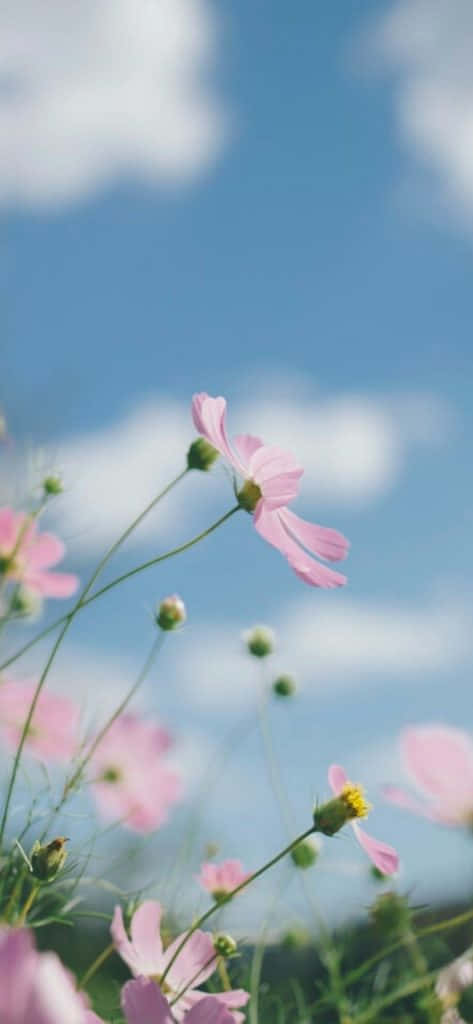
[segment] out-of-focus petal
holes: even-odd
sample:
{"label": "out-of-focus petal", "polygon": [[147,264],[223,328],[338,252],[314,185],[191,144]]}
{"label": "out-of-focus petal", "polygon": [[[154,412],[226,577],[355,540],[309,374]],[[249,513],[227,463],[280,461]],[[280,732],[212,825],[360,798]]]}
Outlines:
{"label": "out-of-focus petal", "polygon": [[0,510],[0,550],[4,553],[9,553],[15,545],[18,529],[18,517],[11,507],[2,507]]}
{"label": "out-of-focus petal", "polygon": [[[169,971],[168,976],[169,984],[175,991],[179,991],[187,985],[192,989],[196,988],[210,977],[216,968],[217,960],[212,940],[209,933],[197,930],[189,937]],[[163,971],[171,960],[184,938],[181,933],[165,951],[163,957]]]}
{"label": "out-of-focus petal", "polygon": [[76,592],[79,585],[79,581],[78,577],[72,574],[30,570],[29,567],[21,577],[26,585],[40,594],[45,597],[67,598]]}
{"label": "out-of-focus petal", "polygon": [[[220,995],[218,994],[211,996],[205,993],[199,993],[198,995],[202,997],[195,1003],[186,1015],[184,1019],[186,1024],[235,1024],[236,1016],[230,1013]],[[197,991],[191,994],[197,996]]]}
{"label": "out-of-focus petal", "polygon": [[169,1006],[155,982],[144,977],[138,977],[137,979],[127,982],[121,990],[121,1006],[128,1024],[172,1024],[173,1020]]}
{"label": "out-of-focus petal", "polygon": [[418,799],[402,788],[390,784],[382,786],[382,793],[387,801],[411,812],[431,820],[437,820],[434,812],[432,808],[429,804]]}
{"label": "out-of-focus petal", "polygon": [[338,796],[347,782],[348,779],[343,767],[337,764],[333,764],[329,766],[328,777],[329,784],[334,794]]}
{"label": "out-of-focus petal", "polygon": [[297,541],[314,554],[331,561],[340,561],[346,557],[349,547],[349,542],[343,535],[336,530],[311,523],[299,517],[288,508],[280,509],[279,516],[285,526]]}
{"label": "out-of-focus petal", "polygon": [[56,564],[65,556],[65,546],[59,538],[52,534],[45,532],[34,537],[29,547],[27,554],[28,564],[31,569],[36,570],[40,570]]}
{"label": "out-of-focus petal", "polygon": [[406,770],[419,788],[444,806],[450,804],[457,807],[473,805],[473,743],[468,734],[459,729],[438,725],[423,725],[416,727],[407,727],[401,735],[401,754]]}
{"label": "out-of-focus petal", "polygon": [[388,875],[396,873],[399,867],[399,858],[397,852],[390,846],[371,836],[362,829],[356,822],[352,822],[352,826],[359,843],[365,851],[372,862],[383,874]]}

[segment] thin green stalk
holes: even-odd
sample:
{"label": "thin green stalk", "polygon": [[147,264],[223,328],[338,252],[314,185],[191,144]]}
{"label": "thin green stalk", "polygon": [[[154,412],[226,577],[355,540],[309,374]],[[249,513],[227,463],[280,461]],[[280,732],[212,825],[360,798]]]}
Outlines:
{"label": "thin green stalk", "polygon": [[[242,882],[229,893],[225,902],[227,902],[241,891],[246,888],[289,853],[297,844],[310,836],[314,831],[313,824],[310,828],[300,835],[261,867]],[[161,985],[165,980],[166,976],[189,939],[216,911],[221,909],[222,904],[214,903],[211,907],[198,918],[191,926],[177,947],[173,955],[169,961],[163,974],[160,980]]]}
{"label": "thin green stalk", "polygon": [[366,1024],[373,1020],[377,1020],[381,1011],[394,1004],[398,1001],[421,990],[429,985],[434,983],[438,973],[434,971],[420,979],[417,978],[405,984],[395,991],[382,999],[375,1001],[374,1005],[368,1010],[361,1013],[353,1018],[353,1024]]}
{"label": "thin green stalk", "polygon": [[[0,851],[2,846],[11,798],[24,746],[37,703],[51,666],[58,650],[77,612],[84,603],[84,599],[108,560],[120,544],[158,499],[156,498],[146,510],[114,545],[103,559],[84,589],[81,596],[69,615],[53,647],[39,680],[22,732],[16,753],[7,793],[2,819],[0,825]],[[147,562],[124,574],[104,587],[93,595],[92,600],[96,598],[121,582],[146,568],[159,563],[190,548],[210,534],[240,509],[240,505],[236,505],[209,527],[187,542],[158,557]]]}
{"label": "thin green stalk", "polygon": [[113,941],[96,957],[92,963],[79,980],[78,985],[79,990],[83,989],[90,980],[111,955],[115,952],[115,947]]}

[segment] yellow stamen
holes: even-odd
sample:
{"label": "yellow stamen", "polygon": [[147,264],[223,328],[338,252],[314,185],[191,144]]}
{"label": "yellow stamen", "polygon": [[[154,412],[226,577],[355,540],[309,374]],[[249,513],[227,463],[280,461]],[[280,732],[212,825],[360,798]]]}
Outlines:
{"label": "yellow stamen", "polygon": [[363,789],[361,785],[347,782],[341,791],[340,796],[348,810],[350,818],[366,818],[372,806],[365,800]]}

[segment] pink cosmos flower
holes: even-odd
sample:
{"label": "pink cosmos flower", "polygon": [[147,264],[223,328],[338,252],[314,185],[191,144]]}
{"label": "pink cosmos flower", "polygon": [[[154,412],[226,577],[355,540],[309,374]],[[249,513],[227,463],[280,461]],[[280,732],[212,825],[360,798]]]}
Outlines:
{"label": "pink cosmos flower", "polygon": [[[135,980],[127,982],[121,992],[121,1005],[126,1018],[127,1024],[173,1024],[175,1019],[168,1003],[155,983],[151,980],[140,976]],[[185,1024],[234,1024],[235,1018],[217,998],[209,996],[204,998],[199,1002],[186,1014]]]}
{"label": "pink cosmos flower", "polygon": [[346,556],[349,543],[338,531],[309,523],[296,515],[287,506],[298,494],[299,480],[303,473],[291,454],[278,447],[265,445],[259,438],[249,435],[239,435],[233,438],[233,447],[229,442],[226,431],[226,400],[222,397],[212,397],[205,393],[194,394],[192,405],[193,422],[198,432],[225,457],[244,482],[238,495],[242,505],[252,512],[254,525],[259,534],[282,553],[297,576],[310,585],[327,588],[332,588],[346,583],[346,577],[315,560],[310,553],[335,563]]}
{"label": "pink cosmos flower", "polygon": [[[126,934],[121,907],[115,908],[111,929],[111,933],[117,952],[127,964],[135,977],[141,976],[154,978],[158,983],[185,936],[180,934],[164,951],[160,935],[161,906],[157,901],[148,900],[143,902],[133,916],[131,923],[131,941]],[[197,929],[189,938],[166,974],[166,994],[172,1006],[172,1013],[177,1021],[181,1021],[185,1013],[208,996],[197,987],[205,982],[216,970],[217,960],[211,936]],[[239,989],[216,994],[212,997],[231,1011],[243,1006],[248,1002],[249,994],[243,990]],[[234,1012],[232,1023],[244,1020],[244,1014]]]}
{"label": "pink cosmos flower", "polygon": [[245,873],[242,865],[239,860],[231,859],[223,861],[220,865],[210,862],[202,863],[199,877],[199,881],[202,887],[214,897],[217,901],[232,891],[250,877],[250,873]]}
{"label": "pink cosmos flower", "polygon": [[[77,752],[80,711],[78,707],[70,698],[53,694],[44,689],[40,694],[29,730],[26,742],[29,751],[36,756],[45,760],[54,761],[69,760]],[[0,682],[0,731],[10,747],[16,749],[29,711],[36,687],[36,683],[9,681]]]}
{"label": "pink cosmos flower", "polygon": [[459,729],[433,724],[405,728],[400,736],[401,756],[406,771],[422,795],[422,799],[417,798],[401,788],[393,786],[385,786],[382,791],[389,801],[434,821],[453,826],[471,825],[473,821],[473,742],[468,734]]}
{"label": "pink cosmos flower", "polygon": [[82,996],[77,993],[72,977],[54,953],[38,953],[35,949],[31,932],[26,929],[12,929],[3,926],[0,930],[0,1021],[4,1024],[66,1024],[93,1024],[94,1017],[87,1010]]}
{"label": "pink cosmos flower", "polygon": [[[385,875],[392,875],[399,869],[399,859],[397,853],[392,847],[372,837],[359,826],[356,820],[349,821],[358,841],[374,865]],[[351,785],[344,770],[340,765],[332,764],[329,769],[328,778],[330,786],[335,796],[340,796],[346,787]]]}
{"label": "pink cosmos flower", "polygon": [[99,807],[105,817],[121,819],[130,829],[143,833],[152,832],[167,820],[169,809],[180,796],[180,782],[176,774],[167,767],[165,755],[172,742],[169,733],[156,724],[146,722],[131,712],[120,716],[107,732],[91,759],[90,766],[93,782],[92,788]]}
{"label": "pink cosmos flower", "polygon": [[23,513],[15,513],[11,507],[2,507],[0,511],[0,568],[8,580],[23,583],[28,589],[45,597],[69,597],[76,591],[79,583],[78,576],[48,571],[52,567],[64,558],[65,548],[61,540],[52,534],[38,532],[37,522],[33,522],[26,526],[27,518]]}

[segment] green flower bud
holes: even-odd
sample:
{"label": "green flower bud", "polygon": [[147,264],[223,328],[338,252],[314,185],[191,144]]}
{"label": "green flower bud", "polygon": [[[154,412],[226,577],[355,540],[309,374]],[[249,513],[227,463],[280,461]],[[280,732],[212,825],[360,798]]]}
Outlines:
{"label": "green flower bud", "polygon": [[201,436],[191,444],[187,454],[187,465],[189,469],[195,469],[207,472],[219,456],[219,452],[206,440]]}
{"label": "green flower bud", "polygon": [[367,816],[370,806],[364,798],[362,787],[347,781],[339,795],[320,807],[314,808],[313,817],[315,830],[332,837],[349,821]]}
{"label": "green flower bud", "polygon": [[289,929],[283,936],[281,941],[284,948],[290,950],[295,950],[305,948],[311,941],[310,933],[306,929],[296,926]]}
{"label": "green flower bud", "polygon": [[32,617],[38,615],[42,607],[42,601],[41,596],[25,587],[21,586],[13,593],[11,600],[11,610],[14,615],[24,617]]}
{"label": "green flower bud", "polygon": [[270,628],[263,626],[257,626],[243,634],[244,640],[248,650],[253,656],[260,658],[264,658],[273,652],[275,643],[275,634]]}
{"label": "green flower bud", "polygon": [[40,881],[47,882],[52,881],[63,867],[67,857],[67,851],[64,844],[68,841],[66,837],[57,837],[48,844],[44,846],[37,840],[32,849],[30,857],[33,875]]}
{"label": "green flower bud", "polygon": [[237,948],[237,944],[233,937],[227,934],[220,933],[215,936],[213,942],[216,953],[223,957],[227,958],[235,955]]}
{"label": "green flower bud", "polygon": [[403,934],[409,926],[411,916],[411,912],[408,904],[405,898],[392,890],[380,894],[375,901],[371,908],[371,916],[377,927],[384,933],[390,935]]}
{"label": "green flower bud", "polygon": [[237,493],[237,498],[241,507],[251,514],[254,511],[258,503],[262,496],[262,493],[258,485],[251,480],[246,480],[241,488]]}
{"label": "green flower bud", "polygon": [[320,850],[319,846],[313,841],[306,839],[298,843],[291,851],[290,856],[295,866],[301,869],[306,869],[314,865],[318,858]]}
{"label": "green flower bud", "polygon": [[290,675],[280,675],[273,683],[272,688],[275,695],[284,698],[289,697],[295,694],[296,690],[296,684]]}
{"label": "green flower bud", "polygon": [[156,615],[156,621],[160,628],[165,631],[174,630],[185,622],[186,618],[186,610],[184,602],[178,595],[174,594],[167,597],[161,601],[157,608]]}
{"label": "green flower bud", "polygon": [[62,479],[57,475],[50,475],[45,478],[43,482],[43,490],[45,495],[49,496],[53,496],[58,495],[62,493],[64,489]]}

